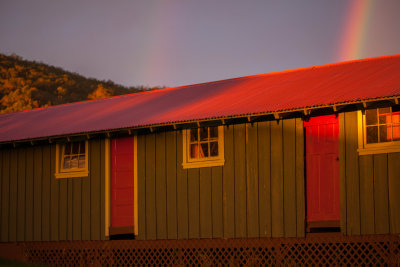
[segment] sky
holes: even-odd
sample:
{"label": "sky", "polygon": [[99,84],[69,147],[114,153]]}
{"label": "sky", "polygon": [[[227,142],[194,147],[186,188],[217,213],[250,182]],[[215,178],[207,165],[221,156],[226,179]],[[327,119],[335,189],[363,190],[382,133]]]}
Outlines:
{"label": "sky", "polygon": [[304,67],[320,65],[349,60],[389,55],[400,54],[400,0],[207,0],[33,0],[0,0],[0,53],[8,55],[14,53],[28,60],[35,60],[100,80],[110,80],[126,86],[179,86]]}

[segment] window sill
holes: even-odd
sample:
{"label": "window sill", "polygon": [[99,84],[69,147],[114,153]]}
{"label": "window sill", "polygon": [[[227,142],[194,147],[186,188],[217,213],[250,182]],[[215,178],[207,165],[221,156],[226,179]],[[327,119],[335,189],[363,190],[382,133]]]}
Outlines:
{"label": "window sill", "polygon": [[55,173],[55,178],[69,178],[84,177],[88,177],[88,171],[80,171],[78,172],[71,172],[59,173]]}
{"label": "window sill", "polygon": [[384,153],[391,153],[400,152],[400,144],[392,145],[382,144],[384,145],[380,146],[370,147],[357,149],[359,155],[381,154]]}
{"label": "window sill", "polygon": [[223,166],[225,162],[225,160],[223,159],[220,159],[216,160],[201,161],[193,162],[186,162],[182,163],[182,165],[184,169],[195,168],[208,167],[219,166]]}

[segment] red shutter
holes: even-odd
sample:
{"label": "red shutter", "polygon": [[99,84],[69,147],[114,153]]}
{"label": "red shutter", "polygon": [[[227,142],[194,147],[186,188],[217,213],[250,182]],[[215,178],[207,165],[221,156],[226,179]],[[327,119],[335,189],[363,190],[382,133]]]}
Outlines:
{"label": "red shutter", "polygon": [[338,119],[333,115],[328,116],[314,117],[308,122],[303,123],[306,129],[306,162],[307,178],[306,182],[307,198],[307,222],[340,221],[340,204],[339,181],[339,164]]}
{"label": "red shutter", "polygon": [[134,220],[134,147],[134,137],[127,137],[125,138],[117,138],[112,140],[112,153],[111,157],[112,161],[112,181],[111,190],[112,194],[111,203],[111,209],[112,216],[111,223],[111,227],[128,227],[133,230]]}

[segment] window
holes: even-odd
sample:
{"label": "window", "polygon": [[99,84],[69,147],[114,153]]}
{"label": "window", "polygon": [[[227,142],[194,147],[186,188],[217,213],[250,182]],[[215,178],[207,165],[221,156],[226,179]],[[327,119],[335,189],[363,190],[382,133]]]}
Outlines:
{"label": "window", "polygon": [[79,141],[77,142],[70,142],[63,144],[57,144],[56,163],[56,178],[82,177],[88,176],[88,141]]}
{"label": "window", "polygon": [[223,133],[223,126],[216,126],[212,127],[206,127],[184,130],[183,141],[183,168],[195,168],[204,167],[219,166],[224,164],[224,156]]}
{"label": "window", "polygon": [[359,148],[358,150],[360,155],[366,154],[385,153],[396,152],[400,151],[400,107],[383,107],[385,108],[367,109],[362,114],[359,111]]}

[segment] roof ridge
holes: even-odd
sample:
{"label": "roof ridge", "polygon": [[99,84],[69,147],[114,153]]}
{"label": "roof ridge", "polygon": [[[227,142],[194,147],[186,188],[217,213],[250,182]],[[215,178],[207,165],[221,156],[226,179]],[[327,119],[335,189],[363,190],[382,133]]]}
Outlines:
{"label": "roof ridge", "polygon": [[293,69],[283,70],[265,73],[253,75],[234,78],[234,79],[247,78],[258,76],[264,76],[280,74],[284,73],[288,73],[307,70],[310,69],[317,69],[333,67],[337,66],[350,64],[359,63],[377,60],[400,57],[400,54],[394,54],[396,55],[391,55],[383,56],[368,58],[356,59],[337,62],[330,63],[326,64],[310,66],[297,68]]}
{"label": "roof ridge", "polygon": [[77,105],[82,103],[107,101],[112,99],[119,98],[130,97],[134,95],[147,94],[151,94],[165,92],[184,88],[197,86],[209,84],[214,84],[222,82],[261,77],[297,72],[315,69],[320,69],[334,67],[343,65],[352,64],[377,60],[400,57],[400,54],[396,54],[394,55],[390,55],[368,58],[350,60],[320,65],[310,66],[297,68],[293,69],[283,70],[271,72],[252,75],[231,78],[194,84],[179,86],[157,89],[131,93],[127,94],[108,97],[107,98],[86,100],[50,106],[36,108],[28,110],[19,111],[10,113],[0,114],[0,118],[6,115],[22,113],[23,112],[33,112],[39,110],[44,110],[66,106],[73,105]]}

